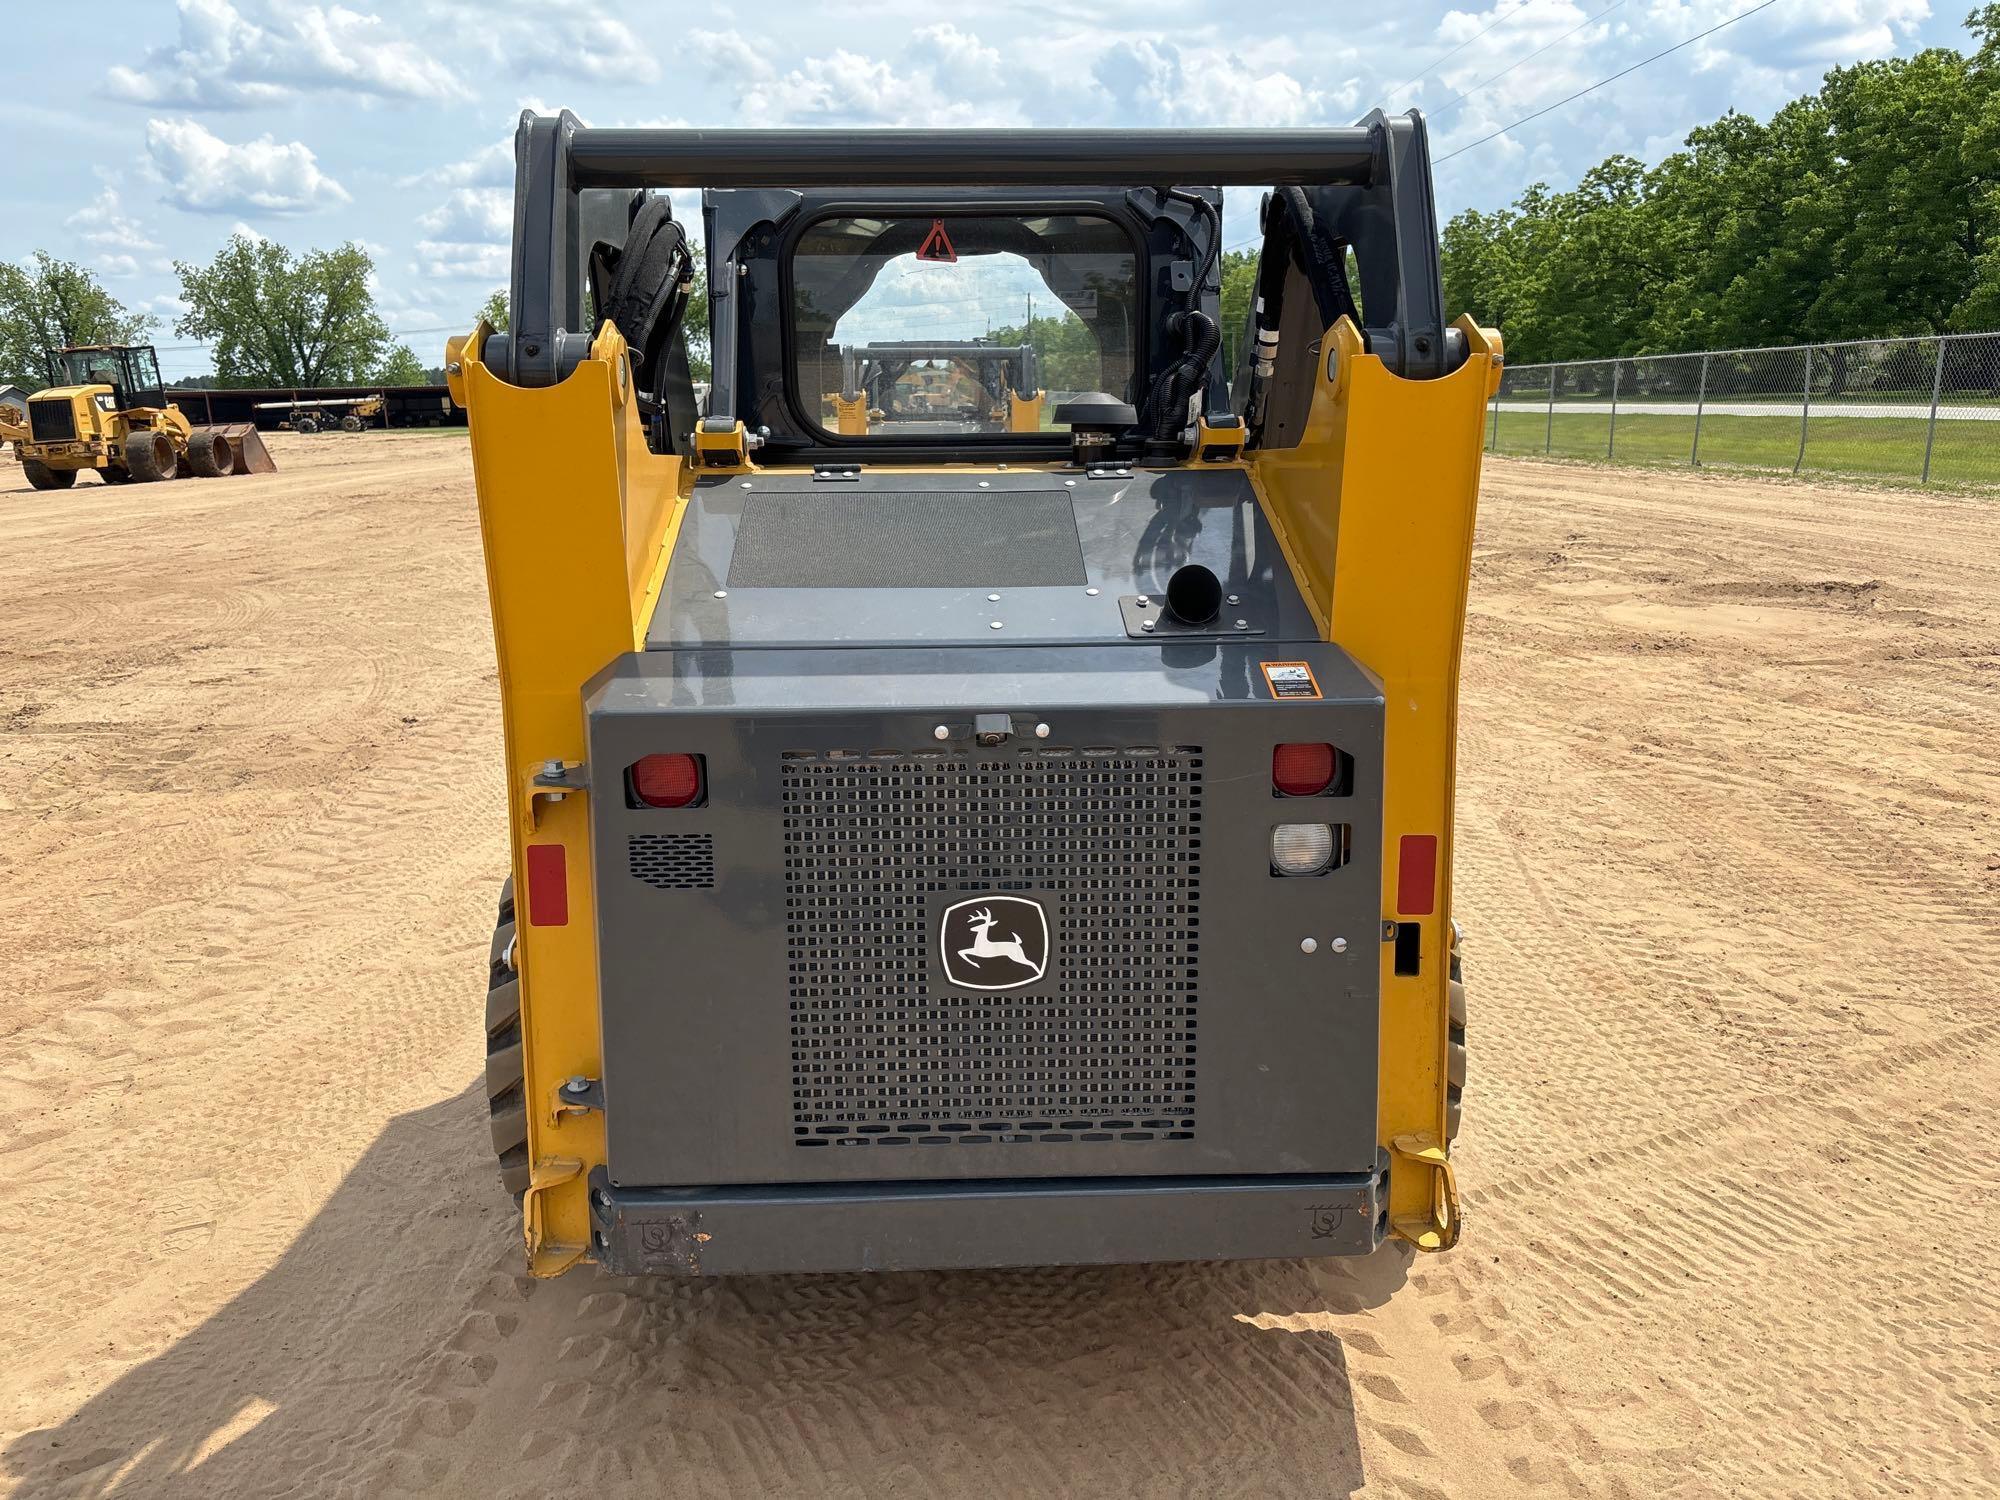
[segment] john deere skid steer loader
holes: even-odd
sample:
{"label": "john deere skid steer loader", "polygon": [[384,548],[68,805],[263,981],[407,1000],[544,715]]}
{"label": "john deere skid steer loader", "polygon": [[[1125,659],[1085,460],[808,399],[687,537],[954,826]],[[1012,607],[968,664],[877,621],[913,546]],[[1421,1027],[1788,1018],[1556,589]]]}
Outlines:
{"label": "john deere skid steer loader", "polygon": [[[487,1095],[502,1180],[520,1195],[530,1267],[678,1275],[1365,1254],[1392,1236],[1436,1251],[1461,1231],[1450,1156],[1464,1074],[1464,1014],[1450,904],[1456,692],[1485,403],[1500,376],[1500,338],[1442,313],[1426,136],[1420,117],[1374,114],[1356,128],[1306,131],[740,131],[583,129],[571,115],[521,119],[509,327],[451,340],[446,373],[469,421],[502,690],[514,861],[489,959]],[[844,431],[837,403],[860,390],[845,350],[1031,343],[1036,422],[928,420],[909,389],[898,417]],[[1218,326],[1223,187],[1267,184],[1254,306],[1241,330]],[[713,385],[697,409],[686,318],[694,252],[659,189],[702,187]],[[1245,356],[1225,373],[1225,331]]]}

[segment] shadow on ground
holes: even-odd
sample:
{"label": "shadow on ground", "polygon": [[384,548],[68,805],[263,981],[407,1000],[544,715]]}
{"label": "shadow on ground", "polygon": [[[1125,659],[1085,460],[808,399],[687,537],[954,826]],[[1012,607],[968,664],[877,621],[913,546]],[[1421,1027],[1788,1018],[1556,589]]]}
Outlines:
{"label": "shadow on ground", "polygon": [[1322,1315],[1359,1312],[1402,1284],[1408,1257],[1389,1249],[1363,1263],[1276,1262],[680,1281],[613,1280],[586,1268],[547,1284],[520,1276],[513,1212],[474,1149],[486,1135],[478,1087],[393,1121],[265,1274],[158,1356],[125,1371],[59,1425],[15,1437],[0,1470],[24,1495],[241,1495],[418,1491],[544,1494],[582,1481],[643,1492],[913,1494],[953,1491],[1351,1493],[1363,1480],[1345,1352]]}

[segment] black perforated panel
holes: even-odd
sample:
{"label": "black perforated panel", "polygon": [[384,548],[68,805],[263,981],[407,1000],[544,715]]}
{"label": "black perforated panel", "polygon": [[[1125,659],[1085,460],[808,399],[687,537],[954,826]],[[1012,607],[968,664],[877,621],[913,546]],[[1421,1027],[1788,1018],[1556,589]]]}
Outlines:
{"label": "black perforated panel", "polygon": [[[1198,747],[1139,747],[995,754],[791,754],[782,765],[795,1144],[883,1146],[1192,1139],[1195,1122],[1203,777]],[[1041,980],[1006,992],[973,993],[949,988],[935,959],[943,907],[980,891],[1023,893],[1046,904],[1052,941]]]}
{"label": "black perforated panel", "polygon": [[714,883],[714,853],[712,835],[704,834],[638,834],[627,837],[628,869],[635,878],[662,890],[694,890],[711,888]]}

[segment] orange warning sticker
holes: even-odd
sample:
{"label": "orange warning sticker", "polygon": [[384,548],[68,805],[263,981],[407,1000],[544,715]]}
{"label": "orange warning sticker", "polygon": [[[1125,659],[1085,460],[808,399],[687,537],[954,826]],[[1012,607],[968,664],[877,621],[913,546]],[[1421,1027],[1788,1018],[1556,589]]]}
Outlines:
{"label": "orange warning sticker", "polygon": [[929,232],[916,253],[918,261],[941,263],[956,263],[957,257],[945,228],[942,218],[934,220]]}
{"label": "orange warning sticker", "polygon": [[1273,698],[1297,698],[1322,699],[1322,693],[1309,664],[1302,661],[1260,663]]}

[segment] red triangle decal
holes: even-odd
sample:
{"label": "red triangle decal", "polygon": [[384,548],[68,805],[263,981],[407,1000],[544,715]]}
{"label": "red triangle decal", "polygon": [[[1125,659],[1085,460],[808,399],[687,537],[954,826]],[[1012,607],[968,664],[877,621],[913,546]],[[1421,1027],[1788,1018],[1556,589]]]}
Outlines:
{"label": "red triangle decal", "polygon": [[935,219],[929,232],[916,253],[916,258],[920,261],[955,264],[957,257],[947,233],[942,219]]}

